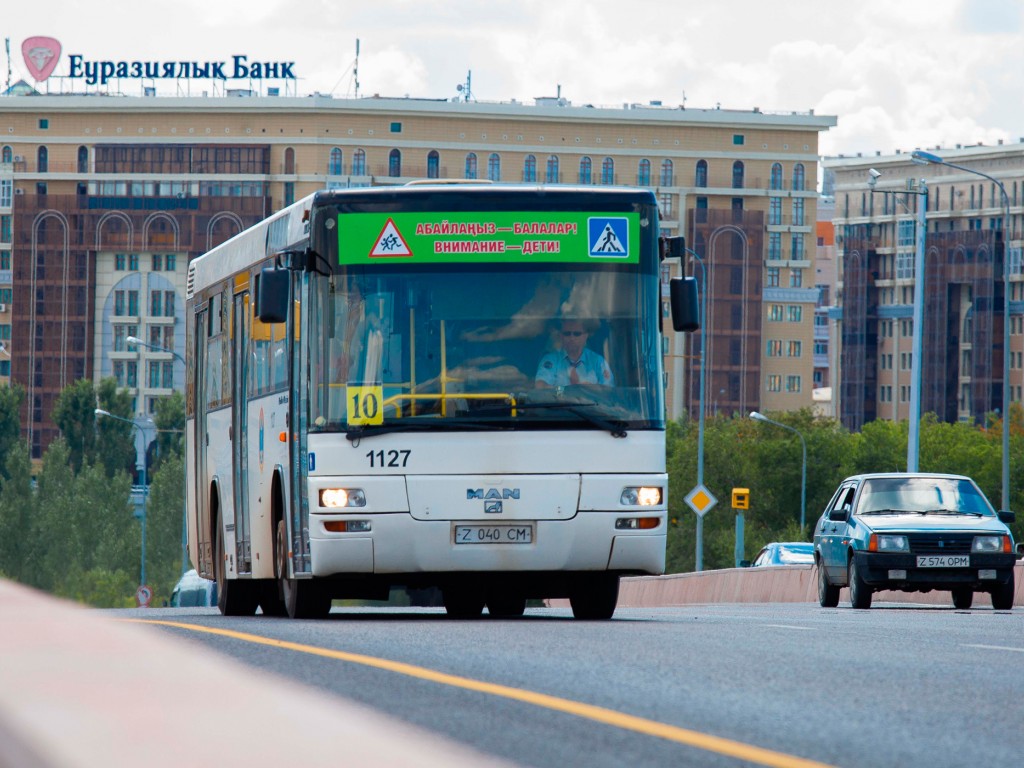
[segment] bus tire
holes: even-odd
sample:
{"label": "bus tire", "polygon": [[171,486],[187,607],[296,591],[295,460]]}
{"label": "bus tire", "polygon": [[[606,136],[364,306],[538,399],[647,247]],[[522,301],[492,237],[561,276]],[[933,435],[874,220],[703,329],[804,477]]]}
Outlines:
{"label": "bus tire", "polygon": [[616,608],[619,589],[619,574],[599,573],[594,575],[579,579],[570,593],[570,603],[574,618],[581,620],[607,620],[611,618]]}
{"label": "bus tire", "polygon": [[490,616],[496,618],[511,618],[523,616],[526,606],[526,597],[513,591],[507,590],[500,590],[489,592],[486,601],[487,610]]}
{"label": "bus tire", "polygon": [[485,603],[485,595],[481,588],[473,586],[449,586],[443,587],[443,603],[449,618],[466,619],[478,618],[482,613]]}
{"label": "bus tire", "polygon": [[278,521],[275,545],[275,570],[280,587],[280,597],[285,613],[291,618],[315,619],[326,617],[331,609],[331,597],[322,585],[310,579],[296,579],[288,577],[287,548],[287,533],[284,519]]}
{"label": "bus tire", "polygon": [[226,551],[221,523],[218,518],[216,527],[214,568],[217,585],[217,592],[218,608],[224,616],[250,616],[255,614],[258,603],[257,595],[253,582],[227,578]]}

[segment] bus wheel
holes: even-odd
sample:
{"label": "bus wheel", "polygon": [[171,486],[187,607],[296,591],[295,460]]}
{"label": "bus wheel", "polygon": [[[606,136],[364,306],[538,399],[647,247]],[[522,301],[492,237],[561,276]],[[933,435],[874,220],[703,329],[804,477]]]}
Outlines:
{"label": "bus wheel", "polygon": [[288,577],[287,546],[287,533],[284,520],[279,520],[275,545],[275,570],[280,586],[280,593],[284,611],[291,618],[323,618],[329,614],[331,607],[331,599],[329,593],[319,584],[310,579],[302,580]]}
{"label": "bus wheel", "polygon": [[580,579],[570,593],[570,603],[574,618],[584,620],[606,620],[611,618],[616,608],[619,589],[619,578],[617,574],[600,573],[589,577]]}
{"label": "bus wheel", "polygon": [[246,616],[254,614],[258,605],[257,595],[253,582],[227,578],[226,554],[223,531],[218,520],[215,539],[215,559],[214,566],[218,597],[218,607],[223,615],[230,616]]}
{"label": "bus wheel", "polygon": [[485,597],[483,591],[478,587],[465,587],[445,586],[443,590],[443,601],[447,614],[451,618],[459,618],[466,619],[479,617],[482,613],[485,603]]}
{"label": "bus wheel", "polygon": [[519,617],[524,614],[526,605],[526,598],[514,592],[506,590],[497,590],[497,592],[492,591],[487,594],[486,604],[489,615],[496,618],[506,618]]}

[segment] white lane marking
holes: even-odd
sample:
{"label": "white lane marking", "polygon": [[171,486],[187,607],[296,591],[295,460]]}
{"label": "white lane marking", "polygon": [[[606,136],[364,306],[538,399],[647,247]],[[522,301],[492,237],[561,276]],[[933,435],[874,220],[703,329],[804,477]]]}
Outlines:
{"label": "white lane marking", "polygon": [[780,624],[765,624],[764,627],[770,627],[784,629],[789,629],[805,631],[814,631],[816,628],[805,626],[792,625]]}
{"label": "white lane marking", "polygon": [[1024,653],[1024,647],[1013,647],[978,644],[963,644],[962,647],[990,650],[1008,651],[1013,652]]}

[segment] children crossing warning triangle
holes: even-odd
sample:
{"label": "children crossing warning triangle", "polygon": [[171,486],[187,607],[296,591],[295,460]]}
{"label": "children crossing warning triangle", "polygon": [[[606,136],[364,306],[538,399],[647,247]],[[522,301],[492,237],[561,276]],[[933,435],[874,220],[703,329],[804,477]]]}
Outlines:
{"label": "children crossing warning triangle", "polygon": [[389,217],[370,253],[370,257],[411,257],[412,253],[408,245],[399,232],[392,219]]}

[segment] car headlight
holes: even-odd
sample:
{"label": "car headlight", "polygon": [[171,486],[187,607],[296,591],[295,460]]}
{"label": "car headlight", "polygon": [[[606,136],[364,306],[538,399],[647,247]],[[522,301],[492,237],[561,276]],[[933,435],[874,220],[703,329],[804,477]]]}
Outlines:
{"label": "car headlight", "polygon": [[362,489],[325,488],[319,491],[319,498],[320,506],[326,508],[339,508],[366,507],[366,502],[365,494]]}
{"label": "car headlight", "polygon": [[872,534],[869,541],[869,551],[889,553],[902,552],[910,552],[909,541],[907,536],[903,534]]}
{"label": "car headlight", "polygon": [[971,552],[989,553],[1011,552],[1012,550],[1008,536],[992,535],[986,536],[974,536]]}
{"label": "car headlight", "polygon": [[627,487],[623,489],[620,498],[620,504],[627,506],[656,506],[662,503],[662,487]]}

